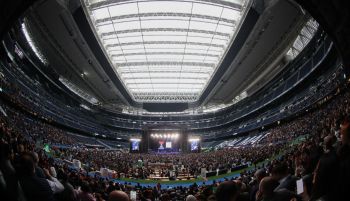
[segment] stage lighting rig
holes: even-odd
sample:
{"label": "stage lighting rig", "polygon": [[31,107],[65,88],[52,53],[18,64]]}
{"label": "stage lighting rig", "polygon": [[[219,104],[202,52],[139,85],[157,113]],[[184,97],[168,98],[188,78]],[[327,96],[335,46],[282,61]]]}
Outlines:
{"label": "stage lighting rig", "polygon": [[153,138],[169,139],[175,139],[179,138],[180,135],[177,133],[161,133],[163,134],[157,133],[153,133],[149,136]]}

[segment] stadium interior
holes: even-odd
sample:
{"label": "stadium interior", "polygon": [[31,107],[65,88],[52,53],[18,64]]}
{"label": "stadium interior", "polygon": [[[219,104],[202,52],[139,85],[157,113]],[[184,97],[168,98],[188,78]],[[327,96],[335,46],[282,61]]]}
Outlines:
{"label": "stadium interior", "polygon": [[252,201],[349,201],[350,170],[350,1],[342,0],[141,0],[12,0],[0,2],[0,132],[0,200],[13,201]]}

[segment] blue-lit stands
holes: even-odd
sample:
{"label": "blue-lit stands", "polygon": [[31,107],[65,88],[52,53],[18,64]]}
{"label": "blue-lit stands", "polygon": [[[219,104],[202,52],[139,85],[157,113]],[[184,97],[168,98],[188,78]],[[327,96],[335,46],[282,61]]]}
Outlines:
{"label": "blue-lit stands", "polygon": [[235,147],[248,146],[252,146],[256,145],[262,140],[270,134],[267,132],[260,132],[262,133],[255,134],[255,135],[239,137],[229,140],[224,140],[218,141],[214,144],[211,143],[205,144],[202,145],[209,148],[210,147],[211,147],[219,149],[221,148],[228,147]]}

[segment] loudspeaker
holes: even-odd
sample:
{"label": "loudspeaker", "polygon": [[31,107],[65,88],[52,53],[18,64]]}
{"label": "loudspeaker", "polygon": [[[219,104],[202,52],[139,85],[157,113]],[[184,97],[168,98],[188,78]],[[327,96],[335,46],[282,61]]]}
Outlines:
{"label": "loudspeaker", "polygon": [[189,152],[188,145],[188,134],[187,130],[182,130],[182,133],[180,134],[181,140],[181,152],[183,153],[187,153]]}
{"label": "loudspeaker", "polygon": [[140,152],[143,153],[148,153],[149,145],[149,130],[147,129],[143,130],[142,131],[142,136],[141,143]]}

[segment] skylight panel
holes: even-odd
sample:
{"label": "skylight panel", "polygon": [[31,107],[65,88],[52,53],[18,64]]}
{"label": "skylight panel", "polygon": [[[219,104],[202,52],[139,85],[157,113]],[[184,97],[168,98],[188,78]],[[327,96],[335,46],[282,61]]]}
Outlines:
{"label": "skylight panel", "polygon": [[134,37],[127,37],[119,38],[119,42],[121,44],[119,44],[120,46],[124,46],[128,44],[138,42],[142,43],[143,41],[143,37],[141,36],[138,36]]}
{"label": "skylight panel", "polygon": [[193,20],[190,24],[189,28],[192,29],[199,30],[203,30],[215,32],[212,34],[215,34],[216,28],[216,24],[209,23],[203,22],[194,21],[193,23]]}
{"label": "skylight panel", "polygon": [[[172,50],[173,49],[182,49],[182,51],[185,47],[185,44],[177,43],[179,44],[175,43],[172,43],[168,42],[170,43],[156,44],[158,43],[151,44],[153,43],[148,44],[144,44],[144,47],[148,49],[155,49],[155,50],[160,49]],[[149,50],[149,51],[153,51],[153,50]]]}
{"label": "skylight panel", "polygon": [[222,33],[226,33],[230,34],[232,32],[233,28],[233,27],[221,25],[217,25],[216,30],[218,32]]}
{"label": "skylight panel", "polygon": [[[137,21],[129,21],[131,22],[114,23],[113,26],[116,31],[120,31],[131,30],[136,29],[136,30],[141,28],[140,25],[141,24]],[[144,28],[143,26],[142,28]]]}
{"label": "skylight panel", "polygon": [[[146,13],[159,12],[159,11],[164,12],[168,12],[181,13],[179,12],[191,13],[191,7],[192,3],[188,2],[182,2],[180,3],[176,1],[167,1],[161,2],[153,1],[150,1],[146,2],[142,2],[138,3],[139,5],[140,13]],[[161,7],[161,11],[160,9]]]}
{"label": "skylight panel", "polygon": [[[98,31],[102,33],[110,32],[114,31],[114,28],[112,24],[108,24],[106,25],[98,26]],[[110,36],[105,36],[108,37],[114,37],[117,35],[112,35]]]}
{"label": "skylight panel", "polygon": [[111,17],[123,15],[128,15],[133,14],[138,12],[138,7],[136,3],[131,3],[129,4],[121,4],[114,6],[112,6],[108,7],[109,13]]}
{"label": "skylight panel", "polygon": [[187,42],[192,42],[196,43],[194,42],[201,43],[209,43],[211,42],[211,38],[209,37],[194,37],[188,36],[187,38]]}
{"label": "skylight panel", "polygon": [[184,29],[188,28],[189,21],[175,19],[173,20],[166,20],[158,19],[156,20],[143,20],[141,23],[142,28],[144,29],[151,28],[177,28]]}
{"label": "skylight panel", "polygon": [[147,36],[143,36],[144,41],[150,41],[148,42],[153,41],[178,41],[180,42],[186,40],[186,36],[172,36],[170,39],[169,36],[159,36],[149,35],[145,35]]}
{"label": "skylight panel", "polygon": [[99,9],[93,10],[92,13],[92,17],[94,17],[96,19],[101,19],[108,18],[110,17],[108,12],[108,8],[101,8]]}
{"label": "skylight panel", "polygon": [[240,16],[241,17],[239,12],[235,12],[234,10],[226,8],[224,8],[221,14],[221,17],[225,19],[238,20],[239,20]]}
{"label": "skylight panel", "polygon": [[230,41],[225,40],[221,40],[219,39],[213,38],[211,41],[212,44],[223,45],[228,45],[226,44]]}
{"label": "skylight panel", "polygon": [[132,98],[138,102],[192,102],[197,100],[220,64],[232,41],[242,18],[247,11],[251,0],[235,0],[231,1],[221,0],[217,1],[201,0],[186,0],[168,1],[146,0],[142,1],[130,0],[115,1],[111,0],[84,0],[84,7],[98,38],[111,62],[115,71],[121,79]]}
{"label": "skylight panel", "polygon": [[219,17],[220,16],[223,9],[223,7],[218,6],[214,6],[205,4],[197,3],[193,3],[193,8],[192,12],[193,14],[206,15],[217,17]]}

